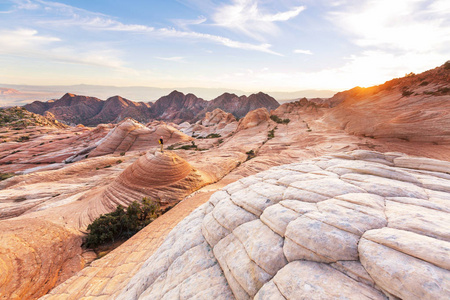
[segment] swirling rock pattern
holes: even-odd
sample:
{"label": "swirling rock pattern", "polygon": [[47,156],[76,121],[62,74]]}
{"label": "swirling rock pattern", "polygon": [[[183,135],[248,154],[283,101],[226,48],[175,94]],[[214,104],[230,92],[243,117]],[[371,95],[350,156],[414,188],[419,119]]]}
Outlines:
{"label": "swirling rock pattern", "polygon": [[115,206],[119,204],[128,206],[132,202],[147,197],[166,203],[176,203],[186,196],[203,186],[213,182],[217,179],[193,167],[186,161],[174,153],[169,151],[152,153],[149,151],[126,169],[108,186],[102,196],[102,202]]}
{"label": "swirling rock pattern", "polygon": [[174,228],[160,248],[148,259],[117,298],[122,299],[329,299],[337,298],[350,299],[445,299],[450,297],[450,163],[442,161],[410,157],[397,153],[381,153],[366,151],[356,151],[346,154],[322,157],[298,163],[276,167],[238,181],[213,194],[208,202],[201,206]]}
{"label": "swirling rock pattern", "polygon": [[150,123],[146,126],[132,119],[128,118],[120,123],[112,130],[102,140],[97,143],[97,147],[88,155],[91,157],[100,156],[113,153],[117,153],[140,150],[146,151],[150,147],[157,146],[160,136],[162,136],[166,144],[170,143],[190,141],[192,138],[184,134],[171,126],[168,125],[163,122],[158,122]]}

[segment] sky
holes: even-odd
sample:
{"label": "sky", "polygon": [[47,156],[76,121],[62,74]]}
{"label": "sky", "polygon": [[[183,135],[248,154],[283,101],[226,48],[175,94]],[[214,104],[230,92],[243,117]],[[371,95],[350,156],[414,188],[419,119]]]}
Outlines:
{"label": "sky", "polygon": [[246,91],[294,91],[308,89],[326,89],[339,91],[358,86],[365,87],[375,85],[411,72],[419,73],[443,64],[450,59],[450,1],[446,0],[280,0],[276,1],[258,0],[230,0],[226,1],[204,0],[86,0],[45,1],[41,0],[0,0],[0,84],[55,85],[86,84],[124,86],[147,86],[164,88],[193,87],[235,89]]}

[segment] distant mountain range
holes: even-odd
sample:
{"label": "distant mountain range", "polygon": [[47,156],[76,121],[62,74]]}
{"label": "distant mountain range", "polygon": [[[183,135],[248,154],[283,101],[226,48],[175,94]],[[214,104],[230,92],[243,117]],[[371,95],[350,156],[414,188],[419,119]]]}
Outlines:
{"label": "distant mountain range", "polygon": [[230,113],[239,118],[245,116],[249,111],[263,107],[267,108],[269,111],[277,108],[279,104],[274,98],[262,92],[248,96],[240,96],[230,93],[225,93],[218,97],[210,101],[206,101],[192,94],[184,94],[178,91],[172,91],[171,93],[158,99],[155,103],[136,102],[117,96],[111,97],[104,101],[98,98],[94,97],[83,96],[67,93],[58,100],[50,100],[45,102],[39,101],[35,101],[23,107],[29,111],[70,124],[81,124],[89,126],[93,126],[103,123],[115,123],[119,122],[125,118],[130,117],[144,123],[152,119],[165,120],[177,123],[185,121],[195,121],[204,117],[205,113],[218,108]]}
{"label": "distant mountain range", "polygon": [[[175,89],[148,87],[122,87],[110,86],[88,85],[46,86],[18,85],[5,84],[0,83],[0,107],[5,106],[11,106],[24,105],[36,100],[45,101],[52,99],[58,99],[68,92],[79,95],[88,95],[102,99],[106,99],[112,95],[120,95],[125,98],[135,101],[140,101],[144,102],[155,101],[161,97],[168,94]],[[333,96],[336,92],[328,90],[300,90],[302,91],[288,92],[266,91],[280,103],[287,101],[305,97],[310,98],[325,98]],[[200,88],[191,87],[187,88],[177,88],[178,91],[185,93],[192,93],[201,98],[207,100],[213,99],[226,92],[238,95],[251,94],[250,92],[246,91],[230,89],[208,88]]]}

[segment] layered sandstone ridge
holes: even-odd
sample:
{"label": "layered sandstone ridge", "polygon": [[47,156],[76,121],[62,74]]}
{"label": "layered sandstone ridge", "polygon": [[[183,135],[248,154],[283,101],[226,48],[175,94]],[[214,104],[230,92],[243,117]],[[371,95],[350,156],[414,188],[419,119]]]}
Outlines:
{"label": "layered sandstone ridge", "polygon": [[193,167],[186,161],[173,152],[168,151],[152,153],[149,151],[126,169],[107,187],[102,197],[102,202],[115,206],[119,204],[127,206],[133,201],[148,197],[163,204],[174,204],[201,187],[217,180],[217,179]]}
{"label": "layered sandstone ridge", "polygon": [[330,299],[339,297],[349,299],[443,299],[450,297],[450,203],[450,163],[443,161],[408,156],[398,153],[381,153],[369,151],[355,151],[344,154],[321,157],[297,163],[276,167],[238,181],[213,194],[208,202],[201,206],[175,227],[161,246],[142,266],[116,299],[184,299],[191,298],[214,299]]}
{"label": "layered sandstone ridge", "polygon": [[89,157],[100,156],[113,153],[124,153],[130,151],[145,151],[152,147],[157,146],[159,138],[162,136],[166,144],[180,142],[185,142],[193,139],[166,123],[157,121],[150,123],[146,126],[130,118],[127,118],[114,127],[104,138],[97,143],[97,145],[93,151],[89,153]]}

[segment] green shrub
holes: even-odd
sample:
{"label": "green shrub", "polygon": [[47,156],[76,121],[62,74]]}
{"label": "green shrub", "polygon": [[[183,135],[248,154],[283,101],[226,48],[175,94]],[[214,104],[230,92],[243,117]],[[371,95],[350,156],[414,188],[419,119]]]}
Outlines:
{"label": "green shrub", "polygon": [[216,133],[212,133],[210,134],[205,137],[206,139],[213,138],[217,138],[221,137],[221,135]]}
{"label": "green shrub", "polygon": [[224,142],[223,139],[219,139],[218,142],[218,144],[220,144]]}
{"label": "green shrub", "polygon": [[288,124],[290,121],[290,119],[282,119],[275,115],[272,115],[271,114],[270,119],[279,124]]}
{"label": "green shrub", "polygon": [[12,177],[16,175],[13,173],[0,173],[0,181],[2,181]]}
{"label": "green shrub", "polygon": [[30,138],[30,136],[22,136],[17,139],[16,140],[17,142],[21,142],[28,141]]}
{"label": "green shrub", "polygon": [[251,150],[250,150],[246,152],[247,156],[247,161],[255,157],[256,155],[253,149]]}
{"label": "green shrub", "polygon": [[190,150],[191,149],[197,149],[197,146],[193,140],[191,143],[191,145],[184,145],[176,149]]}
{"label": "green shrub", "polygon": [[159,209],[159,205],[147,198],[143,198],[141,203],[135,200],[126,210],[123,206],[119,205],[114,212],[102,215],[91,223],[87,228],[89,232],[84,245],[89,248],[94,248],[100,245],[116,241],[116,240],[129,238],[149,224],[158,217]]}
{"label": "green shrub", "polygon": [[438,92],[442,94],[448,94],[450,92],[450,88],[448,87],[442,87],[438,89]]}
{"label": "green shrub", "polygon": [[275,137],[275,129],[273,129],[269,131],[268,134],[268,139],[271,139]]}
{"label": "green shrub", "polygon": [[402,91],[402,95],[403,97],[407,97],[413,94],[413,91],[410,91],[405,89],[405,90]]}
{"label": "green shrub", "polygon": [[125,152],[120,152],[120,156],[124,156],[125,154]]}

